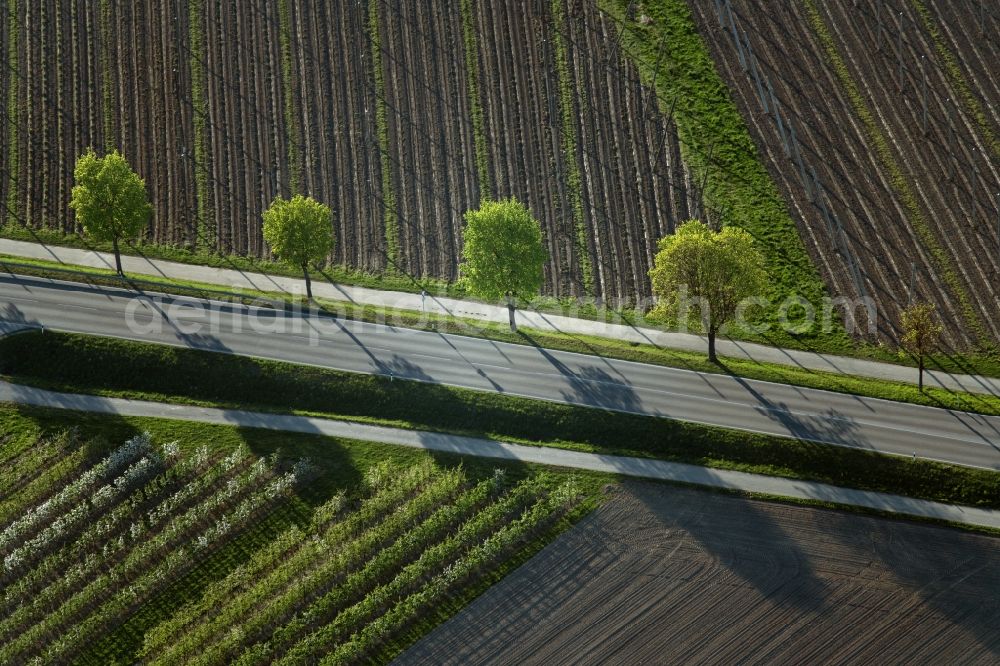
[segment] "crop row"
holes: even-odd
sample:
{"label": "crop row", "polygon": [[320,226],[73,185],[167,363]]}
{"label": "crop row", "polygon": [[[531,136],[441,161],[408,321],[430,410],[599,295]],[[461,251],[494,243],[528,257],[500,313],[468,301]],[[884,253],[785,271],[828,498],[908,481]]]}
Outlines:
{"label": "crop row", "polygon": [[576,502],[576,493],[569,487],[553,488],[549,476],[533,476],[510,487],[501,472],[472,485],[459,469],[444,470],[425,464],[399,474],[383,466],[370,469],[366,477],[367,496],[351,511],[342,495],[317,509],[310,527],[290,529],[223,579],[209,586],[199,599],[180,609],[174,616],[147,633],[141,656],[147,664],[245,664],[314,662],[348,645],[352,654],[364,654],[412,622],[421,608],[482,574],[536,536],[558,512]]}
{"label": "crop row", "polygon": [[[51,502],[45,515],[53,515],[52,505],[64,509],[52,524],[59,524],[86,507],[87,525],[66,542],[39,549],[40,558],[5,594],[4,604],[12,611],[0,623],[5,642],[0,650],[0,659],[6,662],[25,661],[36,655],[49,662],[70,660],[97,635],[105,634],[124,621],[158,591],[184,577],[191,568],[272,512],[308,470],[300,465],[285,474],[275,475],[266,459],[252,462],[244,449],[213,462],[205,448],[182,457],[176,444],[164,446],[161,454],[151,453],[148,437],[138,437],[81,476],[85,479],[107,477],[110,469],[120,469],[131,458],[142,455],[106,486],[94,487],[94,482],[68,484],[72,492],[59,494],[54,499],[71,497],[83,499],[69,506],[66,501]],[[162,466],[158,475],[140,474],[153,459]],[[90,495],[82,498],[82,489],[90,487]],[[29,520],[14,525],[31,525]]]}
{"label": "crop row", "polygon": [[245,601],[262,598],[286,588],[294,578],[319,566],[327,549],[342,548],[363,531],[394,514],[399,507],[430,479],[428,466],[413,467],[392,485],[373,486],[375,494],[363,502],[359,508],[341,520],[332,521],[323,517],[330,509],[321,507],[314,518],[314,532],[310,535],[303,534],[298,528],[288,531],[264,550],[258,553],[250,563],[235,570],[224,579],[210,586],[198,602],[187,606],[168,621],[157,627],[146,636],[144,654],[164,664],[181,663],[204,646],[210,637],[232,626],[232,604],[241,608]]}

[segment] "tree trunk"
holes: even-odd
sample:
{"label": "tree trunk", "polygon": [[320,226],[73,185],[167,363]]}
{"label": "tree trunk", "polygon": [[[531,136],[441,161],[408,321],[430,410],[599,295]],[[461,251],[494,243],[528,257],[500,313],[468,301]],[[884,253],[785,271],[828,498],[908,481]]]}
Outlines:
{"label": "tree trunk", "polygon": [[512,332],[517,332],[517,327],[515,317],[515,303],[514,298],[512,294],[508,292],[507,297],[507,303],[509,318],[509,325]]}
{"label": "tree trunk", "polygon": [[715,329],[709,327],[708,336],[708,360],[713,363],[717,363],[718,362],[716,354],[716,333]]}
{"label": "tree trunk", "polygon": [[116,236],[113,240],[113,248],[115,256],[117,274],[120,276],[124,276],[121,261],[120,255],[119,242]]}
{"label": "tree trunk", "polygon": [[924,358],[922,354],[918,358],[918,390],[923,393],[923,385],[924,363]]}
{"label": "tree trunk", "polygon": [[302,265],[303,271],[306,286],[307,296],[308,300],[312,300],[311,283],[310,277],[308,271],[308,267],[307,263]]}

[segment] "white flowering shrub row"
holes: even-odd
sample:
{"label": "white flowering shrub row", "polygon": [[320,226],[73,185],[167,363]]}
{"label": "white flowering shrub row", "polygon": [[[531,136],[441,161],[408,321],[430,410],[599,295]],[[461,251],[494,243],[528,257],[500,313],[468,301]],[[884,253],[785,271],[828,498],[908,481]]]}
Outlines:
{"label": "white flowering shrub row", "polygon": [[111,483],[100,487],[91,494],[89,498],[84,498],[67,512],[62,514],[32,538],[6,556],[3,563],[5,582],[17,574],[25,567],[64,543],[66,539],[74,535],[92,516],[101,514],[109,509],[162,470],[162,462],[157,455],[148,455],[141,458],[129,467]]}
{"label": "white flowering shrub row", "polygon": [[[14,611],[0,620],[0,635],[10,638],[0,646],[0,663],[22,663],[41,657],[45,663],[72,661],[90,641],[108,632],[163,586],[185,575],[197,562],[270,513],[301,479],[315,473],[312,464],[298,464],[287,474],[275,475],[270,460],[253,460],[244,448],[213,463],[204,447],[185,457],[176,443],[169,443],[154,453],[147,436],[133,439],[86,473],[85,483],[73,482],[71,493],[60,492],[42,515],[60,515],[46,528],[18,527],[9,531],[11,535],[35,532],[33,538],[13,550],[10,565],[22,567],[33,580],[12,593],[5,589],[4,603]],[[48,546],[70,535],[72,526],[83,528],[75,539],[45,556],[36,567],[28,569],[26,555],[44,552]],[[91,494],[80,502],[85,487]],[[15,595],[24,603],[11,605]]]}
{"label": "white flowering shrub row", "polygon": [[[208,450],[203,447],[187,458],[181,460],[169,444],[163,453],[165,459],[173,464],[130,498],[96,521],[67,548],[63,548],[23,575],[3,592],[5,608],[12,609],[5,620],[0,621],[0,641],[5,640],[7,628],[29,616],[33,608],[44,608],[55,599],[63,598],[94,572],[99,565],[109,569],[117,563],[120,555],[146,531],[155,531],[165,519],[203,497],[219,479],[234,469],[236,462],[248,460],[246,449],[238,449],[219,463],[209,467]],[[148,512],[148,521],[135,513],[142,507],[179,484],[179,489]],[[84,559],[84,564],[71,564]],[[68,569],[73,575],[62,574]]]}
{"label": "white flowering shrub row", "polygon": [[201,648],[232,627],[234,616],[239,622],[250,608],[256,611],[279,591],[294,583],[302,590],[306,589],[304,582],[325,558],[338,551],[389,515],[405,502],[436,473],[432,464],[410,467],[401,474],[396,474],[392,483],[385,484],[355,510],[338,521],[346,503],[345,496],[341,493],[315,511],[312,534],[308,537],[296,528],[290,530],[254,557],[252,561],[238,568],[226,578],[210,586],[198,601],[147,633],[142,654],[147,657],[156,656],[157,662],[165,664],[182,663],[201,652]]}
{"label": "white flowering shrub row", "polygon": [[31,509],[0,532],[0,554],[6,554],[51,522],[86,498],[99,484],[112,479],[128,466],[152,451],[148,432],[131,439],[124,445],[113,452],[106,458],[88,470],[57,494],[40,505]]}

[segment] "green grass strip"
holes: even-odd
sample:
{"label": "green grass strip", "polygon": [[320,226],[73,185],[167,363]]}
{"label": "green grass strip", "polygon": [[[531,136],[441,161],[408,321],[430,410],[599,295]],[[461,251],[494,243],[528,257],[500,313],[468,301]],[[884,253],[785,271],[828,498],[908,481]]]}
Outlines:
{"label": "green grass strip", "polygon": [[964,104],[975,119],[986,142],[995,156],[1000,157],[1000,142],[990,126],[989,121],[982,106],[973,93],[969,84],[962,72],[954,53],[949,49],[931,13],[925,4],[920,0],[911,0],[911,3],[917,11],[926,30],[930,35],[934,43],[936,52],[943,63],[948,76],[952,84],[958,91]]}
{"label": "green grass strip", "polygon": [[[563,0],[552,0],[551,6],[553,21],[556,67],[559,85],[559,103],[561,118],[561,138],[564,163],[566,167],[566,183],[571,201],[576,247],[582,272],[584,292],[591,297],[594,293],[594,279],[585,220],[581,176],[578,161],[578,141],[573,100],[574,94],[568,63],[568,48],[566,32],[568,28]],[[580,104],[586,104],[586,98],[580,97]]]}
{"label": "green grass strip", "polygon": [[479,72],[478,41],[476,35],[475,17],[473,13],[472,0],[461,0],[460,5],[463,27],[463,38],[468,96],[472,119],[475,155],[480,191],[480,198],[485,200],[492,198],[492,187],[489,169],[489,153],[485,136],[485,119],[479,89]]}
{"label": "green grass strip", "polygon": [[278,0],[282,65],[282,79],[284,95],[285,130],[288,149],[288,162],[290,166],[290,190],[293,195],[300,192],[302,184],[302,158],[300,154],[300,141],[301,137],[296,119],[293,88],[291,40],[292,27],[289,0]]}
{"label": "green grass strip", "polygon": [[392,183],[392,164],[389,152],[389,132],[388,128],[385,77],[382,53],[378,0],[370,0],[369,7],[368,27],[371,43],[375,84],[376,125],[382,173],[382,199],[383,203],[386,249],[386,271],[391,273],[398,272],[400,252],[395,195]]}
{"label": "green grass strip", "polygon": [[205,36],[202,17],[204,9],[204,0],[189,0],[188,10],[189,16],[190,65],[192,78],[191,97],[194,128],[193,163],[196,197],[195,247],[203,251],[211,251],[217,248],[217,232],[214,215],[210,209],[207,176],[208,160],[206,119],[208,115],[207,100],[207,75],[203,63],[206,56],[205,49]]}
{"label": "green grass strip", "polygon": [[8,134],[7,146],[8,150],[7,161],[8,166],[7,219],[9,224],[14,225],[18,223],[17,213],[19,206],[19,133],[18,129],[19,59],[19,48],[20,32],[18,28],[19,0],[8,0],[8,8],[6,22],[8,41],[8,66],[3,75],[7,77],[8,85],[7,114],[8,124],[5,130]]}
{"label": "green grass strip", "polygon": [[851,102],[856,114],[864,124],[870,142],[883,165],[889,173],[891,181],[909,213],[908,220],[921,242],[933,258],[937,271],[951,291],[958,298],[964,319],[982,347],[986,348],[990,339],[988,331],[983,324],[946,251],[938,241],[903,170],[894,157],[888,140],[880,129],[873,114],[838,50],[832,34],[826,24],[814,0],[803,0],[814,32],[819,37],[827,56]]}
{"label": "green grass strip", "polygon": [[101,33],[100,54],[102,77],[102,89],[104,136],[104,149],[109,152],[118,148],[112,115],[114,107],[111,81],[112,77],[111,46],[113,42],[113,29],[111,15],[110,0],[100,0],[99,10],[101,23],[100,27]]}

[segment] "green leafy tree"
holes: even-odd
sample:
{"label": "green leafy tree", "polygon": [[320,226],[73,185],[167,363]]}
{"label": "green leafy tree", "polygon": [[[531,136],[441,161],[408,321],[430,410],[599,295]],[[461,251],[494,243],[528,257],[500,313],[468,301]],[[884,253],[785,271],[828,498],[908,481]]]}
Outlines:
{"label": "green leafy tree", "polygon": [[465,216],[466,222],[461,270],[463,282],[470,292],[483,299],[494,301],[506,299],[511,330],[516,332],[515,309],[516,298],[536,295],[543,282],[542,266],[548,255],[543,246],[541,226],[523,203],[512,198],[500,201],[484,201],[478,210],[469,210]]}
{"label": "green leafy tree", "polygon": [[77,159],[74,173],[75,181],[69,205],[75,212],[87,235],[101,242],[112,242],[118,275],[123,275],[119,245],[122,240],[136,237],[147,224],[152,212],[143,180],[133,171],[124,157],[117,150],[100,158],[91,149]]}
{"label": "green leafy tree", "polygon": [[275,254],[285,263],[302,269],[306,285],[308,298],[312,298],[311,284],[308,265],[324,260],[333,249],[335,243],[332,228],[332,215],[330,207],[304,195],[296,195],[289,201],[278,196],[263,215],[263,236]]}
{"label": "green leafy tree", "polygon": [[903,333],[900,339],[900,343],[904,350],[916,357],[918,361],[918,389],[923,392],[923,380],[926,357],[932,353],[938,348],[943,327],[937,321],[935,315],[936,308],[933,304],[924,302],[912,304],[901,313],[901,322]]}
{"label": "green leafy tree", "polygon": [[691,220],[678,227],[674,234],[660,240],[653,268],[649,272],[654,293],[660,300],[657,309],[663,314],[684,318],[691,316],[689,297],[700,305],[700,320],[708,338],[709,361],[716,362],[716,337],[721,328],[735,317],[741,302],[762,292],[766,284],[766,274],[763,268],[764,260],[753,239],[746,231],[735,227],[727,227],[717,234],[700,221]]}

